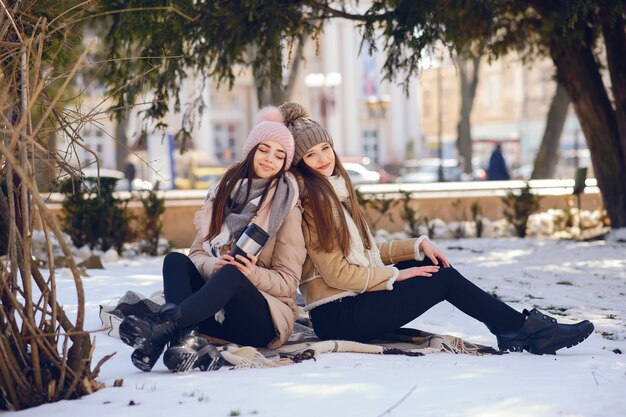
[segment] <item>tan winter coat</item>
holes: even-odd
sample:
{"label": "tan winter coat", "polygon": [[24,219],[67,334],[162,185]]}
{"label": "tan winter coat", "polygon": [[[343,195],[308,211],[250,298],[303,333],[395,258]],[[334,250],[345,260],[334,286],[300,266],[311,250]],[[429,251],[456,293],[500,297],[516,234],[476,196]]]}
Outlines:
{"label": "tan winter coat", "polygon": [[[295,296],[300,280],[302,268],[306,253],[301,227],[302,217],[301,207],[297,205],[289,213],[285,221],[275,236],[270,239],[260,254],[257,264],[248,279],[258,288],[267,301],[277,334],[276,338],[267,347],[276,348],[284,344],[293,330],[298,313],[295,301]],[[218,259],[203,248],[203,237],[199,231],[190,249],[189,256],[205,280],[210,278],[215,264]],[[221,247],[220,254],[228,253],[232,249],[232,245]]]}
{"label": "tan winter coat", "polygon": [[[310,310],[320,305],[349,296],[354,296],[367,291],[373,291],[392,290],[398,271],[395,267],[388,266],[379,267],[373,266],[362,266],[349,263],[339,247],[330,253],[326,253],[319,249],[314,249],[314,243],[323,237],[318,236],[316,230],[309,228],[306,222],[302,222],[303,233],[307,251],[307,256],[304,264],[300,290],[304,297],[306,305],[305,310]],[[383,264],[388,265],[410,260],[424,260],[424,254],[418,249],[421,242],[427,239],[427,235],[414,239],[395,240],[377,244]]]}

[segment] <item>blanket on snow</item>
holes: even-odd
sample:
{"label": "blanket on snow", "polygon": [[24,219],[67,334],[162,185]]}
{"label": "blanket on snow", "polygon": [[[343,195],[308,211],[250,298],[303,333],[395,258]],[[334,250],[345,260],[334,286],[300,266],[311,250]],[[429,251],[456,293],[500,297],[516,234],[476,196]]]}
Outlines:
{"label": "blanket on snow", "polygon": [[[273,367],[296,363],[310,359],[314,359],[321,354],[332,352],[344,352],[378,354],[398,354],[410,356],[422,356],[426,354],[441,352],[476,355],[504,353],[487,346],[472,343],[451,335],[440,335],[409,328],[401,328],[388,335],[383,339],[365,343],[341,340],[332,340],[322,341],[315,335],[306,312],[301,308],[301,313],[296,323],[294,331],[286,344],[279,348],[272,350],[247,346],[241,346],[222,340],[206,336],[208,340],[217,345],[224,359],[236,369]],[[134,291],[127,291],[118,301],[107,305],[100,305],[100,317],[106,333],[111,336],[119,338],[119,326],[124,317],[131,315],[145,317],[156,312],[165,301],[162,292],[155,293],[148,297]]]}

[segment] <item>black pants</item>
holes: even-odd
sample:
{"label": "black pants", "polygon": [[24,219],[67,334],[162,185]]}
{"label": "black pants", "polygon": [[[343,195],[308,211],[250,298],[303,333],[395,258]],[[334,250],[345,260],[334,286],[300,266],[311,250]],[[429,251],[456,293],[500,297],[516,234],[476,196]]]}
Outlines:
{"label": "black pants", "polygon": [[[316,307],[310,313],[315,332],[321,339],[339,339],[361,341],[365,342],[380,337],[403,326],[416,318],[441,301],[447,301],[468,315],[486,324],[491,328],[496,328],[502,331],[517,330],[525,323],[523,315],[473,284],[452,267],[442,268],[430,277],[415,277],[395,283],[392,291],[380,291],[368,292],[352,297],[348,297]],[[427,258],[424,262],[410,261],[397,264],[398,269],[404,269],[413,266],[433,265]]]}
{"label": "black pants", "polygon": [[[181,327],[198,326],[202,333],[239,344],[264,347],[276,337],[276,333],[267,301],[259,291],[236,267],[229,265],[223,267],[205,282],[193,263],[187,256],[179,253],[170,253],[165,257],[163,267],[164,293],[166,302],[178,304],[182,310]],[[223,307],[225,311],[225,319],[221,324],[214,319],[214,315]]]}

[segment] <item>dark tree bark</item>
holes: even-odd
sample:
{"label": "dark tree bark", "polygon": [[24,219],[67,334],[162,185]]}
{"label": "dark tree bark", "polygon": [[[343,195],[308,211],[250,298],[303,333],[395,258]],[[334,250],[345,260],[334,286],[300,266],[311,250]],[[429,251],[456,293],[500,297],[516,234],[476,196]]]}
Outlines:
{"label": "dark tree bark", "polygon": [[466,51],[463,51],[454,59],[459,72],[461,97],[460,118],[457,127],[457,146],[463,165],[464,172],[468,174],[472,174],[472,148],[471,125],[471,114],[479,78],[478,75],[481,58],[472,56]]}
{"label": "dark tree bark", "polygon": [[[601,77],[598,66],[590,46],[579,42],[564,40],[568,44],[551,47],[552,58],[557,68],[557,78],[567,91],[571,99],[589,147],[595,175],[602,193],[602,198],[613,228],[626,228],[626,162],[624,156],[626,142],[625,135],[620,133],[618,127],[618,117],[623,119],[624,109],[614,110]],[[621,61],[626,54],[625,45],[614,45],[623,57],[608,57],[608,62]],[[612,78],[623,79],[626,73],[609,65]],[[615,52],[608,45],[615,42],[607,40],[607,57]]]}
{"label": "dark tree bark", "polygon": [[602,26],[607,52],[607,62],[609,70],[612,87],[613,97],[619,137],[618,141],[621,149],[621,157],[624,165],[626,157],[626,28],[623,16],[617,16],[605,9],[606,6],[601,9],[601,15],[603,22]]}
{"label": "dark tree bark", "polygon": [[124,171],[126,165],[126,161],[128,156],[128,139],[126,134],[126,130],[128,126],[128,113],[126,113],[117,120],[116,119],[115,132],[116,158],[116,170]]}
{"label": "dark tree bark", "polygon": [[566,119],[570,101],[564,87],[558,82],[557,87],[551,103],[547,117],[546,125],[540,147],[534,162],[534,166],[531,179],[550,178],[554,178],[555,168],[559,158],[559,148],[560,140]]}
{"label": "dark tree bark", "polygon": [[290,62],[291,66],[288,79],[284,82],[281,80],[267,79],[263,72],[258,71],[254,71],[254,76],[256,88],[260,92],[258,100],[260,107],[271,105],[278,106],[286,101],[290,100],[295,82],[297,78],[300,64],[304,50],[305,38],[302,38],[298,43],[294,54]]}

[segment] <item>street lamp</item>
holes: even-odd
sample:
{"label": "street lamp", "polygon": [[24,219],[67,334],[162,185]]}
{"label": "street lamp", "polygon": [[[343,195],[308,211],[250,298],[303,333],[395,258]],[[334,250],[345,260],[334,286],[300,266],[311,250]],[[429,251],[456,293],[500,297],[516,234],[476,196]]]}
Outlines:
{"label": "street lamp", "polygon": [[381,119],[384,118],[389,107],[391,100],[390,95],[383,95],[379,96],[371,95],[367,99],[367,106],[370,117],[377,119]]}
{"label": "street lamp", "polygon": [[331,72],[326,74],[320,73],[312,73],[305,76],[304,82],[307,87],[314,89],[319,89],[320,112],[324,128],[328,128],[327,117],[333,108],[335,103],[333,90],[332,89],[342,83],[342,75],[336,72]]}

